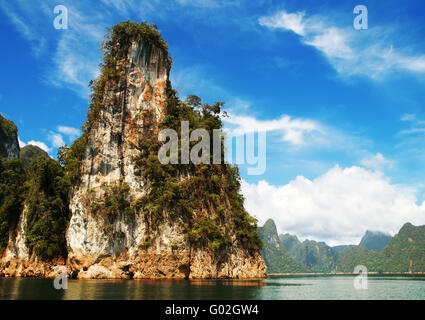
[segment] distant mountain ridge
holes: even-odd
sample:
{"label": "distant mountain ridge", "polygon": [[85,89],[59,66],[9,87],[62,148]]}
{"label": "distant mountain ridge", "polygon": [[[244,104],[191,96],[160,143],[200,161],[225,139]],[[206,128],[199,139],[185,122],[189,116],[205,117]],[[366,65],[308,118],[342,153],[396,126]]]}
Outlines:
{"label": "distant mountain ridge", "polygon": [[343,272],[349,272],[353,270],[354,266],[362,264],[366,266],[369,271],[378,272],[409,272],[410,261],[412,261],[412,272],[425,272],[425,226],[415,226],[410,223],[406,223],[400,230],[381,251],[373,250],[369,250],[364,246],[355,247],[351,246],[341,252],[339,258],[339,270]]}
{"label": "distant mountain ridge", "polygon": [[359,245],[359,246],[363,246],[370,250],[375,250],[380,251],[390,242],[392,238],[390,235],[377,231],[371,231],[367,230],[365,235],[363,236]]}
{"label": "distant mountain ridge", "polygon": [[[412,261],[412,272],[425,272],[425,226],[415,226],[407,222],[394,237],[381,232],[367,231],[363,237],[359,245],[347,245],[331,247],[324,243],[311,240],[300,241],[297,236],[286,233],[279,235],[277,240],[275,234],[277,232],[275,223],[270,218],[261,230],[260,235],[266,247],[262,254],[270,273],[298,273],[302,270],[310,270],[305,272],[323,273],[342,272],[353,272],[355,266],[364,265],[372,272],[409,272],[410,261]],[[280,272],[276,264],[285,266],[284,271]],[[304,267],[297,266],[292,268],[294,264],[293,259]]]}
{"label": "distant mountain ridge", "polygon": [[335,251],[339,251],[338,252],[343,250],[349,246],[350,245],[336,245],[338,246],[333,246],[332,249],[334,249]]}
{"label": "distant mountain ridge", "polygon": [[26,169],[30,169],[31,161],[38,158],[42,157],[47,159],[50,158],[47,152],[36,146],[32,145],[27,145],[21,149],[19,155],[20,158],[22,162],[22,166]]}
{"label": "distant mountain ridge", "polygon": [[338,253],[323,242],[317,242],[313,240],[305,240],[304,242],[300,242],[297,237],[289,234],[281,235],[279,237],[291,257],[307,266],[312,272],[323,273],[331,272],[336,270]]}

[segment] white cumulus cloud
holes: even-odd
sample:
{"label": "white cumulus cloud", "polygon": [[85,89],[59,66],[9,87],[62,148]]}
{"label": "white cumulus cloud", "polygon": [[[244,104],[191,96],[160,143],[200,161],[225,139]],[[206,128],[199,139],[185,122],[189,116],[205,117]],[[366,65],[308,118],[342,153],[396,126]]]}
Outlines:
{"label": "white cumulus cloud", "polygon": [[36,146],[45,151],[48,153],[52,151],[51,148],[50,148],[43,142],[31,140],[31,141],[28,142],[27,145],[32,145]]}
{"label": "white cumulus cloud", "polygon": [[357,243],[366,230],[377,230],[395,234],[405,222],[410,222],[417,225],[425,224],[425,203],[418,205],[416,196],[412,191],[390,183],[389,179],[380,172],[358,167],[343,168],[336,166],[329,171],[313,180],[300,176],[286,185],[280,186],[274,186],[265,181],[253,184],[242,181],[242,192],[246,199],[245,206],[249,213],[258,219],[261,226],[270,217],[276,222],[279,232],[283,233],[288,232],[296,235],[303,239],[308,238],[326,242],[331,245]]}
{"label": "white cumulus cloud", "polygon": [[26,146],[26,143],[21,140],[20,140],[19,136],[18,139],[19,147],[22,148]]}

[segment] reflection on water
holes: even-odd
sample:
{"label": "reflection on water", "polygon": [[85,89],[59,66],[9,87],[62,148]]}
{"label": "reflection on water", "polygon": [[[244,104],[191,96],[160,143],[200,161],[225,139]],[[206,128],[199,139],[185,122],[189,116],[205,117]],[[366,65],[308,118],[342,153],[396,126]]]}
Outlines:
{"label": "reflection on water", "polygon": [[[196,280],[192,281],[184,280],[68,280],[68,290],[56,290],[53,286],[53,280],[45,279],[28,279],[0,279],[0,299],[70,299],[74,300],[79,299],[105,299],[146,300],[169,299],[175,300],[210,299],[251,299],[258,299],[258,288],[268,285],[265,280],[247,281],[233,281],[225,280],[221,281],[209,280]],[[248,286],[249,290],[245,290]]]}
{"label": "reflection on water", "polygon": [[297,299],[425,299],[425,278],[421,277],[410,278],[402,277],[369,277],[369,290],[355,290],[353,284],[354,277],[346,276],[331,276],[329,277],[275,277],[262,280],[195,280],[191,281],[187,280],[69,280],[67,290],[56,290],[53,286],[53,280],[43,279],[0,279],[0,299],[54,299],[91,300],[106,299],[135,300],[195,300],[238,299],[245,300],[268,299],[278,300]]}

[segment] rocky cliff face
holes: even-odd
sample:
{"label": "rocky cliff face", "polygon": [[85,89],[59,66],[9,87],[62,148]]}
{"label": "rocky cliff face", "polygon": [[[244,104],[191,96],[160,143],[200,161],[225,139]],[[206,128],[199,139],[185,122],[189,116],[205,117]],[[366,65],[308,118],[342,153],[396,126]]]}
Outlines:
{"label": "rocky cliff face", "polygon": [[102,107],[88,134],[79,182],[73,188],[70,203],[72,215],[66,237],[68,248],[68,262],[71,272],[79,278],[255,278],[265,277],[266,266],[258,251],[248,251],[236,243],[224,252],[218,252],[209,248],[195,248],[189,244],[183,222],[177,218],[169,219],[173,212],[164,209],[162,222],[154,229],[148,227],[143,212],[134,210],[132,219],[121,210],[110,216],[100,209],[95,211],[96,204],[104,202],[115,194],[124,183],[127,187],[125,199],[129,204],[147,194],[150,189],[150,182],[143,178],[141,172],[145,169],[136,167],[135,160],[140,154],[139,141],[158,136],[159,124],[166,115],[165,107],[167,98],[166,91],[171,64],[167,51],[141,38],[131,39],[128,51],[117,59],[115,70],[119,76],[115,80],[106,82],[102,100]]}
{"label": "rocky cliff face", "polygon": [[[263,278],[266,274],[266,265],[258,250],[256,227],[243,208],[243,201],[238,192],[238,174],[227,166],[188,166],[173,177],[172,190],[162,190],[158,178],[154,182],[147,173],[158,161],[156,152],[149,168],[141,165],[140,157],[147,157],[145,147],[157,143],[160,128],[169,114],[170,87],[169,76],[171,63],[165,43],[151,26],[126,22],[115,27],[108,42],[101,75],[93,84],[93,94],[84,133],[60,159],[63,167],[51,159],[37,162],[39,166],[27,172],[31,187],[25,200],[21,202],[23,209],[18,218],[10,220],[9,240],[0,260],[0,276],[11,277],[15,276],[56,277],[54,267],[66,264],[69,275],[78,278],[110,278],[137,279],[150,278]],[[189,200],[197,191],[192,187],[180,188],[189,182],[201,181],[199,188],[210,183],[215,189],[208,189]],[[18,157],[19,149],[5,142],[8,158]],[[161,198],[166,191],[179,202],[162,206],[167,197]],[[189,116],[203,122],[202,114],[189,108]],[[215,173],[214,183],[206,172],[201,178],[202,169]],[[70,197],[63,200],[67,184],[71,184]],[[217,119],[210,116],[207,123],[217,123]],[[8,136],[17,130],[7,126]],[[65,209],[69,200],[70,216]],[[61,233],[67,223],[66,234]],[[62,205],[58,205],[58,199],[62,199]]]}
{"label": "rocky cliff face", "polygon": [[59,275],[55,271],[55,267],[65,265],[65,258],[61,257],[48,261],[43,260],[35,254],[31,254],[25,243],[25,226],[27,222],[27,214],[28,208],[25,207],[20,217],[16,230],[9,232],[9,242],[0,260],[0,276],[9,277],[30,277],[53,278]]}
{"label": "rocky cliff face", "polygon": [[278,235],[277,229],[275,224],[273,220],[269,219],[264,225],[265,226],[259,228],[259,233],[260,237],[264,243],[264,248],[261,252],[267,266],[268,273],[306,273],[311,271],[304,265],[290,256],[286,250]]}
{"label": "rocky cliff face", "polygon": [[6,119],[0,114],[0,157],[4,157],[8,159],[16,159],[19,157],[19,153],[20,149],[19,150],[18,135],[18,130],[16,126],[13,122]]}

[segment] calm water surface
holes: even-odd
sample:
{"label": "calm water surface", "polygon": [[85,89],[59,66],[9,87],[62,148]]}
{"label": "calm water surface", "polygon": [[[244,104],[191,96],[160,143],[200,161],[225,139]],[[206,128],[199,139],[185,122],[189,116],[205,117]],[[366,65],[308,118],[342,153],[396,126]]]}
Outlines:
{"label": "calm water surface", "polygon": [[277,300],[300,299],[414,299],[425,300],[425,277],[398,277],[394,276],[382,277],[369,277],[368,290],[355,290],[353,285],[354,277],[350,276],[321,276],[317,277],[274,277],[263,280],[237,281],[219,280],[221,281],[205,280],[199,281],[177,280],[69,280],[67,290],[56,290],[53,286],[53,280],[39,279],[8,279],[0,278],[0,300],[17,299],[82,299],[86,300],[107,299],[120,299],[155,300],[170,299],[174,300],[219,299],[266,299]]}

